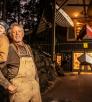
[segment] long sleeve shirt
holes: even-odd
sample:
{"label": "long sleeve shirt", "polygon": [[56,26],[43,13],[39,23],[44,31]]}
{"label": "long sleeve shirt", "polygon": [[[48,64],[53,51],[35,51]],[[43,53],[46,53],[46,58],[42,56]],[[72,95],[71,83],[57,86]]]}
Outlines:
{"label": "long sleeve shirt", "polygon": [[[5,66],[2,70],[2,74],[0,71],[0,84],[6,88],[8,87],[10,83],[9,80],[10,79],[14,78],[17,74],[19,69],[20,63],[20,58],[16,52],[16,51],[20,52],[22,58],[22,53],[24,57],[25,56],[28,56],[26,55],[26,51],[22,46],[18,47],[20,46],[15,47],[15,50],[10,44],[9,51],[7,61]],[[36,76],[37,81],[38,79],[37,78],[39,77]],[[30,46],[29,49],[31,50]]]}
{"label": "long sleeve shirt", "polygon": [[[2,84],[3,86],[4,84],[4,87],[8,85],[9,84],[5,77],[3,75],[1,71],[4,66],[5,66],[7,59],[9,47],[9,41],[7,37],[8,36],[6,36],[3,34],[1,34],[0,37],[0,81]],[[5,82],[6,79],[6,84]]]}
{"label": "long sleeve shirt", "polygon": [[1,36],[0,34],[0,63],[5,62],[7,59],[8,52],[9,46],[9,42],[7,36],[6,37],[3,33]]}

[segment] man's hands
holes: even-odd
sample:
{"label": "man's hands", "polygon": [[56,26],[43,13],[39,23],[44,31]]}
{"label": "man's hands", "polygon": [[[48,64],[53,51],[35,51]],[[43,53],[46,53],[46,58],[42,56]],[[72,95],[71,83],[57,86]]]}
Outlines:
{"label": "man's hands", "polygon": [[8,86],[8,91],[12,94],[16,93],[17,89],[16,86],[15,86],[11,84]]}

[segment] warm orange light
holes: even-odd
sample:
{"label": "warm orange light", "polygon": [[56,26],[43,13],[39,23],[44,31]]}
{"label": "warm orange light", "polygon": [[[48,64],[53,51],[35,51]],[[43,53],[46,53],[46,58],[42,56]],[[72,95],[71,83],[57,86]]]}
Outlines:
{"label": "warm orange light", "polygon": [[78,27],[77,30],[81,30],[81,27]]}
{"label": "warm orange light", "polygon": [[73,17],[78,17],[79,16],[79,12],[75,12],[73,15],[75,16]]}
{"label": "warm orange light", "polygon": [[75,24],[80,25],[84,23],[82,23],[78,22]]}

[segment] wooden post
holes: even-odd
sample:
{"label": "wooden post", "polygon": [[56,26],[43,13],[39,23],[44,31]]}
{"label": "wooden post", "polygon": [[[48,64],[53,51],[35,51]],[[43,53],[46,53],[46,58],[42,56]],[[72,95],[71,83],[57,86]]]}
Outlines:
{"label": "wooden post", "polygon": [[52,45],[51,43],[52,48],[51,46],[52,50],[51,49],[52,53],[52,60],[54,64],[54,70],[55,68],[55,58],[56,60],[55,53],[55,44],[56,46],[55,42],[56,44],[55,37],[55,25],[56,27],[55,20],[56,22],[55,18],[56,20],[55,14],[56,16],[56,0],[53,0],[53,7],[52,8],[53,12],[52,19],[53,17],[52,26]]}

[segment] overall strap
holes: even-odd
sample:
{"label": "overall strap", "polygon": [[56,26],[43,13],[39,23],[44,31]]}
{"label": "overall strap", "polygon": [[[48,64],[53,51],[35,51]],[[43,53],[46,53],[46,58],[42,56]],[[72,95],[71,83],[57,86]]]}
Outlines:
{"label": "overall strap", "polygon": [[[24,44],[25,49],[27,52],[27,56],[28,54],[31,58],[33,56],[32,53],[30,46],[26,44]],[[17,46],[16,45],[12,43],[12,44],[9,45],[12,46],[14,50],[17,54],[20,58],[21,57],[19,53],[18,54]]]}
{"label": "overall strap", "polygon": [[25,44],[25,47],[27,51],[31,58],[33,56],[32,53],[31,47],[29,45]]}
{"label": "overall strap", "polygon": [[10,43],[10,47],[12,47],[17,54],[19,58],[20,56],[18,53],[16,45],[12,43],[11,45]]}

